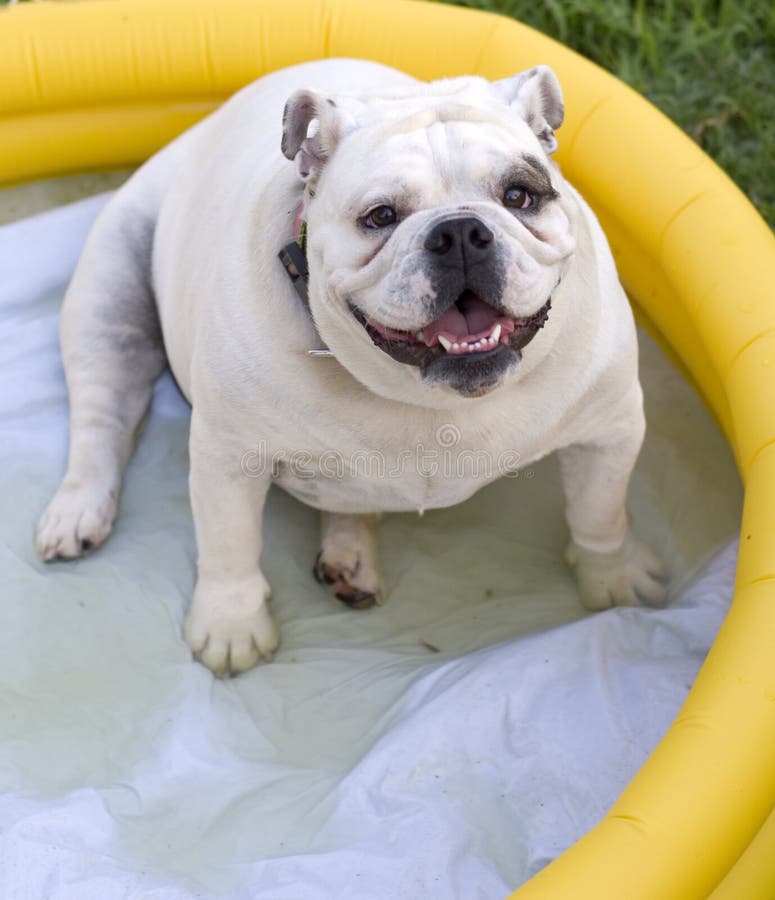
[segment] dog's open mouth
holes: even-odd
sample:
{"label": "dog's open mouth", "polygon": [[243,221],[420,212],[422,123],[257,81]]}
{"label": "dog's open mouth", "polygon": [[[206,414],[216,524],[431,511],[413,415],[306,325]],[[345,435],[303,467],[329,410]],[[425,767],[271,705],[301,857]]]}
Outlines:
{"label": "dog's open mouth", "polygon": [[529,317],[515,318],[506,315],[467,289],[439,316],[415,332],[395,330],[368,317],[358,307],[352,307],[355,317],[363,326],[376,346],[400,362],[426,368],[435,361],[444,358],[459,357],[461,362],[477,360],[488,354],[496,355],[502,347],[517,352],[530,341],[547,320],[551,303],[551,298],[537,311]]}

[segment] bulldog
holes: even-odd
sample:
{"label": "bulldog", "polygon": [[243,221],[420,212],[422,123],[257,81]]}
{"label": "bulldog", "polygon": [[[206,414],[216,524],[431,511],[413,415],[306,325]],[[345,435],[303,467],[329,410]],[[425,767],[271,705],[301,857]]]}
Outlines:
{"label": "bulldog", "polygon": [[[571,538],[565,554],[587,610],[665,599],[660,561],[629,529],[624,499],[645,429],[633,317],[601,228],[592,212],[551,158],[563,116],[562,92],[553,71],[544,65],[494,83],[475,76],[422,83],[389,68],[363,61],[328,59],[275,72],[247,87],[148,161],[110,200],[93,227],[66,295],[61,316],[61,341],[70,401],[70,447],[66,475],[37,525],[36,547],[44,561],[79,557],[104,543],[115,519],[122,478],[157,378],[168,364],[190,405],[190,494],[198,548],[197,581],[183,633],[195,656],[218,676],[240,672],[273,655],[280,635],[266,604],[271,591],[260,567],[263,503],[273,482],[322,513],[321,544],[314,571],[336,596],[357,609],[381,603],[384,595],[378,567],[376,522],[381,513],[443,507],[462,502],[488,482],[557,450]],[[462,459],[490,460],[490,466],[428,465],[430,448]]]}

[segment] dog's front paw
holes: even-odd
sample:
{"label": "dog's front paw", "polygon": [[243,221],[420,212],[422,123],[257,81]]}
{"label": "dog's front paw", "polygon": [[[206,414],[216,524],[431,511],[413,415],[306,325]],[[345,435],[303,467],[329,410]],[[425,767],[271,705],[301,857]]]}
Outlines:
{"label": "dog's front paw", "polygon": [[355,547],[330,545],[322,548],[317,557],[313,573],[318,582],[327,586],[335,596],[346,604],[356,609],[367,609],[383,603],[383,594],[379,576],[372,554]]}
{"label": "dog's front paw", "polygon": [[184,626],[184,637],[196,658],[206,666],[219,678],[242,672],[256,665],[260,658],[270,662],[279,643],[279,630],[267,607],[270,589],[262,574],[258,572],[248,577],[237,580],[199,578]]}
{"label": "dog's front paw", "polygon": [[48,505],[40,518],[36,533],[36,548],[41,558],[46,562],[62,559],[71,559],[79,557],[102,544],[110,533],[117,509],[117,490],[88,484],[72,483],[66,479]]}
{"label": "dog's front paw", "polygon": [[572,542],[568,547],[565,554],[566,562],[574,569],[581,600],[587,610],[597,611],[616,606],[630,606],[642,604],[653,606],[662,606],[666,599],[663,564],[651,549],[629,533],[621,548],[613,553],[598,553],[587,550]]}

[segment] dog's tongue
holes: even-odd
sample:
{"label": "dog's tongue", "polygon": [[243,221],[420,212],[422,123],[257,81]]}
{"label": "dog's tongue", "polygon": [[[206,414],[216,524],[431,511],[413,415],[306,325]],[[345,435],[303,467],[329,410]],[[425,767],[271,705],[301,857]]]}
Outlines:
{"label": "dog's tongue", "polygon": [[423,327],[423,336],[426,344],[430,346],[437,343],[438,335],[443,334],[457,341],[475,341],[479,336],[489,334],[499,319],[495,309],[473,293],[466,291],[457,303],[449,308],[437,318]]}

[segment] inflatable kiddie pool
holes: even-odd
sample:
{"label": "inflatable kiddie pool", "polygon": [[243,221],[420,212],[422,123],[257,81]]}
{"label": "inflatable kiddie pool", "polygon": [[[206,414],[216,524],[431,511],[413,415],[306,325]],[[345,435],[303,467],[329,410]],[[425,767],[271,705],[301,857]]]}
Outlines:
{"label": "inflatable kiddie pool", "polygon": [[659,746],[599,825],[514,894],[520,898],[591,900],[773,900],[775,887],[775,577],[775,241],[765,223],[729,179],[665,117],[622,83],[566,48],[516,22],[488,14],[403,0],[138,0],[88,0],[82,3],[17,5],[0,13],[0,184],[12,184],[53,175],[137,164],[246,83],[272,70],[314,58],[345,55],[379,60],[424,79],[471,72],[495,79],[544,62],[557,71],[565,93],[567,112],[557,157],[568,176],[592,204],[608,233],[623,281],[640,312],[697,387],[728,437],[746,488],[735,596],[730,612],[684,706]]}

